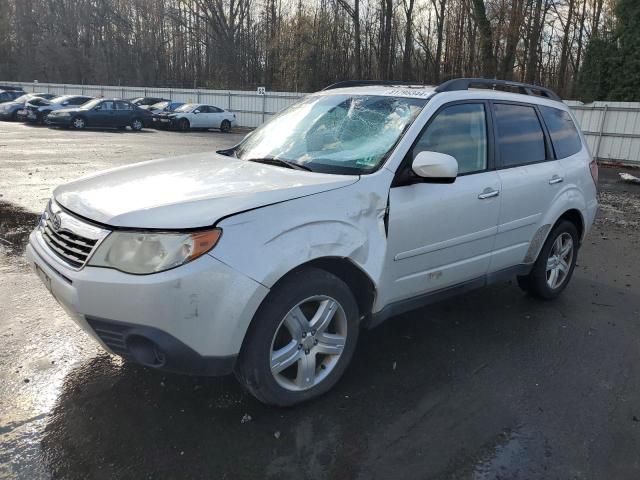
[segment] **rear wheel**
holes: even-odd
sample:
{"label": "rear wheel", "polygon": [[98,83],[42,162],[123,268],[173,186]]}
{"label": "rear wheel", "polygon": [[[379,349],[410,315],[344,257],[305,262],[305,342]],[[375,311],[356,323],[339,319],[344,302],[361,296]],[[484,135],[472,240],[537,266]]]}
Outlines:
{"label": "rear wheel", "polygon": [[72,127],[77,130],[80,130],[85,128],[86,126],[86,122],[84,118],[82,117],[74,117],[71,122]]}
{"label": "rear wheel", "polygon": [[243,385],[257,398],[264,403],[282,406],[289,406],[317,397],[332,388],[342,375],[353,355],[359,332],[357,304],[349,288],[342,280],[323,270],[308,268],[292,274],[273,289],[258,311],[247,334],[236,368],[236,375]]}
{"label": "rear wheel", "polygon": [[139,131],[143,129],[144,125],[142,120],[138,118],[134,118],[131,122],[130,126],[133,131]]}
{"label": "rear wheel", "polygon": [[550,233],[530,273],[526,276],[518,276],[518,283],[521,288],[534,296],[544,299],[554,299],[564,290],[571,279],[575,266],[579,244],[579,236],[575,225],[569,221],[563,220]]}
{"label": "rear wheel", "polygon": [[220,127],[221,132],[226,133],[230,131],[231,129],[231,123],[227,120],[223,120]]}

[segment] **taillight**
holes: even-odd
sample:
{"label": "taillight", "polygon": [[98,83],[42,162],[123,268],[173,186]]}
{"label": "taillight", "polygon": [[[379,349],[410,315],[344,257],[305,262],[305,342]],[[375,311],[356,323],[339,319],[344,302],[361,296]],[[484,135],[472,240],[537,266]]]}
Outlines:
{"label": "taillight", "polygon": [[590,172],[595,185],[597,186],[598,182],[598,166],[596,160],[592,160],[589,165],[590,169]]}

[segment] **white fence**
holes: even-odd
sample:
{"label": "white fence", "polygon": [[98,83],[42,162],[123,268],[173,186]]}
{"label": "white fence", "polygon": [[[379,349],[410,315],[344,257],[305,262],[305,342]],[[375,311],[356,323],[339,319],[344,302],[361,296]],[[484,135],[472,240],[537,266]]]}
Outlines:
{"label": "white fence", "polygon": [[61,95],[70,94],[90,95],[98,97],[131,98],[147,96],[165,98],[188,103],[202,103],[217,106],[235,113],[240,126],[249,127],[257,127],[270,117],[307,94],[302,93],[282,92],[267,92],[263,95],[258,95],[256,91],[188,89],[137,87],[107,86],[13,82],[0,80],[0,84],[6,84],[23,87],[28,92],[52,93]]}
{"label": "white fence", "polygon": [[[256,127],[273,115],[295,102],[307,94],[295,92],[267,92],[263,96],[254,91],[187,89],[76,85],[39,83],[1,82],[23,87],[28,92],[44,92],[60,94],[82,94],[94,96],[129,98],[144,96],[154,96],[173,99],[177,101],[212,104],[236,113],[239,125],[247,127]],[[616,102],[596,102],[589,104],[573,101],[567,101],[575,115],[586,137],[592,153],[598,160],[628,164],[640,165],[640,103]]]}

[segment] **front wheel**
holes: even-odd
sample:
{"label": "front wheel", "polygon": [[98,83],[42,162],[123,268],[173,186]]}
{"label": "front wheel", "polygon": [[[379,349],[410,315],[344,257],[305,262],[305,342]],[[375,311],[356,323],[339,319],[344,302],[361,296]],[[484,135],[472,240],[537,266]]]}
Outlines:
{"label": "front wheel", "polygon": [[81,117],[76,117],[72,119],[71,124],[73,128],[77,130],[81,130],[85,128],[86,126],[86,121]]}
{"label": "front wheel", "polygon": [[563,220],[550,233],[530,273],[526,276],[518,276],[518,284],[523,290],[541,299],[554,299],[565,289],[571,278],[575,267],[579,243],[578,231],[573,223]]}
{"label": "front wheel", "polygon": [[184,118],[178,121],[178,129],[181,131],[188,131],[190,128],[190,124],[188,120]]}
{"label": "front wheel", "polygon": [[231,129],[231,123],[227,120],[223,120],[220,126],[220,128],[221,132],[226,133],[228,133]]}
{"label": "front wheel", "polygon": [[282,406],[290,406],[316,397],[330,390],[343,374],[354,353],[359,332],[357,304],[348,286],[339,278],[323,270],[308,268],[292,274],[273,289],[258,311],[247,334],[236,368],[236,374],[241,383],[259,400],[267,404]]}

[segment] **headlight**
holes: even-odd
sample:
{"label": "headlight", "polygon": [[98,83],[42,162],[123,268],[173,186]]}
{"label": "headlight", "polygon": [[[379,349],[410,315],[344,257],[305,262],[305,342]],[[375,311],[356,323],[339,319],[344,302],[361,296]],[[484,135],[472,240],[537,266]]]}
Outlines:
{"label": "headlight", "polygon": [[222,233],[221,229],[210,230],[188,233],[125,232],[117,231],[112,232],[100,245],[89,261],[88,265],[113,268],[125,272],[135,274],[147,274],[164,271],[181,265],[197,258],[212,249],[218,241]]}

